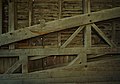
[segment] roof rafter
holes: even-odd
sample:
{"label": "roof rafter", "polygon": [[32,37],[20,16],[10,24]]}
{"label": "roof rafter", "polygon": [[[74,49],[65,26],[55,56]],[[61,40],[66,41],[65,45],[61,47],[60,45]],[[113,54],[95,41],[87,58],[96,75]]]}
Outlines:
{"label": "roof rafter", "polygon": [[93,12],[89,14],[84,14],[71,17],[67,18],[65,18],[49,22],[36,25],[24,28],[10,32],[0,35],[0,46],[8,44],[19,41],[26,39],[27,39],[41,35],[46,34],[52,32],[58,31],[70,28],[77,26],[84,25],[100,21],[111,19],[120,17],[120,7],[115,7],[117,8],[108,9],[96,12]]}

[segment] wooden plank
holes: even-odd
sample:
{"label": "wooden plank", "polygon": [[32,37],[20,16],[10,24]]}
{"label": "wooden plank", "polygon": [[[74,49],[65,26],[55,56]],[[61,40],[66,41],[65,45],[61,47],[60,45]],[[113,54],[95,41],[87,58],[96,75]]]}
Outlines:
{"label": "wooden plank", "polygon": [[29,26],[33,25],[32,24],[32,6],[33,2],[32,4],[33,0],[29,0]]}
{"label": "wooden plank", "polygon": [[80,60],[82,64],[85,63],[83,64],[87,63],[87,54],[85,53],[80,53],[80,56],[81,60]]}
{"label": "wooden plank", "polygon": [[22,62],[22,73],[24,74],[28,73],[28,56],[26,56],[22,55],[24,56],[19,56],[19,58]]}
{"label": "wooden plank", "polygon": [[14,2],[14,26],[15,28],[13,29],[18,29],[18,7],[17,9],[18,4],[16,0]]}
{"label": "wooden plank", "polygon": [[89,48],[87,47],[91,47],[91,43],[92,45],[91,40],[91,25],[86,25],[86,27],[84,33],[84,47]]}
{"label": "wooden plank", "polygon": [[83,13],[85,14],[86,13],[90,13],[91,12],[90,1],[91,0],[82,0],[83,8]]}
{"label": "wooden plank", "polygon": [[9,2],[9,26],[8,31],[14,31],[14,1],[13,0]]}
{"label": "wooden plank", "polygon": [[20,49],[6,50],[0,50],[0,57],[15,57],[23,55],[32,56],[42,56],[45,57],[43,56],[57,55],[55,56],[60,55],[76,55],[80,53],[95,54],[104,54],[102,53],[109,54],[120,54],[120,48],[119,47],[117,48],[113,48],[109,47],[111,48],[107,47],[96,47],[85,49],[87,48],[81,48],[78,47],[74,48],[44,48],[30,49]]}
{"label": "wooden plank", "polygon": [[[70,77],[70,75],[66,75],[69,73],[69,72],[73,72],[74,70],[73,76],[72,73],[71,74],[72,77],[77,76],[79,73],[79,77],[81,75],[82,77],[83,73],[85,76],[84,71],[86,74],[86,75],[90,74],[88,75],[92,74],[93,71],[94,75],[96,75],[96,73],[106,72],[104,74],[107,72],[109,72],[109,74],[114,71],[116,72],[120,70],[120,68],[118,68],[120,65],[119,66],[120,61],[119,63],[120,58],[118,56],[117,58],[105,59],[106,60],[95,61],[87,63],[77,65],[71,66],[65,66],[57,68],[45,70],[43,71],[37,71],[30,73],[32,74],[36,74],[41,73],[45,74],[42,72],[60,72],[60,74],[62,75],[55,74],[53,77],[58,77],[56,76],[65,77]],[[66,72],[67,74],[61,74],[62,73],[61,72],[65,72],[64,73]],[[78,71],[78,72],[76,76],[76,71]]]}
{"label": "wooden plank", "polygon": [[83,25],[82,27],[80,27],[70,36],[67,40],[61,47],[62,48],[64,48],[73,40],[84,27]]}
{"label": "wooden plank", "polygon": [[[86,82],[84,81],[88,82],[86,81],[92,82],[96,81],[97,82],[110,80],[113,81],[119,81],[120,79],[117,77],[120,77],[118,74],[120,74],[120,72],[118,71],[113,71],[115,72],[110,71],[106,72],[108,71],[98,71],[100,72],[96,71],[77,71],[73,69],[74,70],[67,71],[69,70],[63,71],[65,70],[61,71],[57,72],[58,71],[48,71],[44,72],[44,71],[34,74],[36,73],[32,74],[21,75],[19,74],[10,75],[8,76],[9,75],[4,75],[0,77],[0,79],[7,80],[9,79],[14,80],[27,79],[25,80],[29,79],[29,81],[32,80],[39,79],[41,82],[42,80],[46,81],[44,80],[48,81],[50,79],[54,79],[51,81],[56,82],[54,81],[58,82],[58,81],[62,83],[64,79],[64,83],[66,79],[66,82],[71,81],[72,83],[74,79],[75,82],[75,80],[81,82]],[[84,69],[83,67],[82,69]],[[67,80],[68,79],[70,80]]]}
{"label": "wooden plank", "polygon": [[[119,76],[120,72],[120,71],[113,71],[115,70],[107,71],[96,71],[84,70],[87,69],[85,66],[79,67],[80,65],[77,67],[71,66],[74,68],[66,68],[59,70],[60,69],[55,69],[51,70],[51,69],[43,71],[39,71],[27,74],[10,74],[6,75],[8,74],[0,75],[0,79],[6,80],[4,79],[9,79],[13,80],[14,78],[14,80],[21,79],[26,79],[24,78],[29,79],[40,79],[55,78],[67,78],[74,77],[78,77],[82,78],[83,77],[88,77],[86,76],[90,77],[91,75],[91,78],[93,74],[94,77],[100,77],[100,76],[104,77],[108,76],[106,77],[110,76],[114,76],[112,77],[117,76]],[[102,67],[100,68],[104,68],[106,67]],[[98,67],[95,68],[98,69]]]}
{"label": "wooden plank", "polygon": [[47,57],[49,56],[32,56],[34,57],[30,57],[29,60],[35,60]]}
{"label": "wooden plank", "polygon": [[58,18],[61,19],[62,17],[62,0],[58,0],[59,2],[58,1],[59,5],[58,8],[59,6],[59,13]]}
{"label": "wooden plank", "polygon": [[80,62],[80,55],[78,55],[74,60],[70,62],[67,66],[76,65],[74,64],[79,64]]}
{"label": "wooden plank", "polygon": [[116,25],[115,21],[112,21],[112,41],[115,42],[116,42]]}
{"label": "wooden plank", "polygon": [[81,53],[84,49],[76,48],[72,49],[74,48],[65,48],[67,49],[63,48],[62,49],[56,48],[39,48],[37,49],[22,49],[8,50],[0,50],[0,55],[1,57],[14,56],[26,55],[29,56],[40,56],[38,55],[43,56],[57,55],[65,55],[78,54],[80,50]]}
{"label": "wooden plank", "polygon": [[79,2],[83,0],[64,0],[64,2],[69,2],[67,1],[72,2]]}
{"label": "wooden plank", "polygon": [[[58,19],[61,19],[62,17],[62,1],[64,0],[58,0],[58,4],[59,10]],[[62,46],[61,45],[61,34],[62,33],[58,32],[58,47]]]}
{"label": "wooden plank", "polygon": [[22,63],[21,60],[18,60],[15,64],[10,67],[4,74],[12,74],[21,64]]}
{"label": "wooden plank", "polygon": [[[29,80],[31,79],[25,80],[23,80],[27,82],[25,82],[26,84],[28,81],[34,83],[33,81],[36,81],[38,83],[46,83],[46,84],[50,83],[48,84],[53,83],[51,84],[55,83],[59,83],[58,82],[61,84],[68,82],[69,83],[75,83],[73,84],[77,83],[78,84],[80,81],[80,84],[83,83],[83,84],[87,82],[87,83],[90,82],[94,82],[94,81],[98,82],[102,81],[103,83],[105,81],[110,82],[106,80],[115,81],[119,82],[119,79],[117,77],[113,76],[114,77],[110,76],[103,76],[105,77],[101,76],[95,76],[89,77],[91,76],[86,77],[88,76],[84,76],[82,77],[75,77],[61,78],[54,78],[42,79],[38,80],[38,79]],[[118,77],[119,77],[119,76],[118,75]],[[113,82],[113,84],[114,84],[114,83]]]}
{"label": "wooden plank", "polygon": [[78,54],[78,55],[73,61],[68,64],[68,66],[77,65],[82,63],[83,64],[87,62],[87,54],[85,53],[82,53]]}
{"label": "wooden plank", "polygon": [[86,83],[87,84],[120,84],[120,82],[118,81],[109,81],[107,82],[98,82]]}
{"label": "wooden plank", "polygon": [[[87,47],[91,47],[91,25],[86,25],[86,27],[84,31],[84,47],[89,48]],[[90,13],[91,12],[90,1],[91,0],[83,0],[83,13],[85,14],[86,13]]]}
{"label": "wooden plank", "polygon": [[[72,78],[65,78],[63,82],[63,78],[56,78],[56,79],[53,78],[50,78],[50,79],[40,79],[40,80],[39,79],[20,79],[20,80],[10,80],[9,78],[8,80],[0,80],[2,84],[27,84],[28,82],[29,84],[81,84],[82,83],[82,84],[120,84],[119,80],[118,81],[112,81],[112,80],[111,81],[102,81],[101,83],[100,81],[90,81],[90,82],[82,82],[80,81],[80,78],[73,78],[73,81]],[[68,81],[65,81],[65,80],[68,80]],[[71,81],[69,81],[70,79]],[[62,79],[62,82],[61,79]],[[55,83],[54,80],[55,80]],[[99,77],[100,78],[100,77]],[[96,79],[97,79],[97,78]],[[106,78],[107,79],[107,78]],[[60,80],[59,80],[60,79]],[[94,80],[94,79],[93,80]]]}
{"label": "wooden plank", "polygon": [[61,45],[61,32],[58,32],[58,47],[62,46]]}
{"label": "wooden plank", "polygon": [[26,56],[19,56],[19,60],[7,70],[4,74],[11,74],[19,67],[20,67],[21,64],[22,66],[22,73],[24,74],[28,73],[28,65],[27,67],[28,61],[28,57]]}
{"label": "wooden plank", "polygon": [[0,80],[2,84],[23,84],[23,81],[21,80]]}
{"label": "wooden plank", "polygon": [[99,57],[102,56],[106,55],[106,53],[102,53],[100,54],[89,56],[88,55],[88,59],[91,58]]}
{"label": "wooden plank", "polygon": [[0,46],[3,45],[15,42],[26,39],[34,37],[45,34],[52,32],[58,31],[73,27],[87,24],[100,21],[111,19],[120,17],[120,7],[116,7],[118,8],[114,8],[100,11],[96,12],[95,12],[88,14],[79,15],[67,18],[64,18],[62,19],[49,22],[45,23],[47,24],[42,24],[42,27],[41,24],[36,25],[22,29],[17,30],[12,32],[9,32],[5,34],[2,34],[0,37]]}
{"label": "wooden plank", "polygon": [[2,0],[0,0],[0,34],[2,34]]}
{"label": "wooden plank", "polygon": [[98,34],[108,43],[111,47],[115,47],[116,46],[113,42],[108,39],[110,38],[107,38],[105,34],[94,24],[91,24],[92,26],[95,30],[95,32],[96,30]]}
{"label": "wooden plank", "polygon": [[[14,8],[14,4],[15,4],[14,0],[10,1],[9,2],[9,14],[8,18],[9,16],[8,20],[9,20],[8,24],[9,24],[8,28],[8,32],[14,31],[15,26],[15,22],[14,19],[15,21],[14,15],[15,13]],[[10,44],[9,47],[9,49],[14,49],[15,48],[14,44]]]}
{"label": "wooden plank", "polygon": [[[12,80],[23,79],[27,78],[28,79],[38,79],[53,78],[61,78],[66,77],[64,78],[71,77],[90,77],[90,76],[92,77],[93,75],[97,77],[101,77],[100,76],[104,77],[108,76],[106,77],[111,76],[118,76],[116,77],[120,76],[118,75],[120,72],[118,67],[116,65],[116,68],[112,66],[118,61],[118,65],[119,63],[120,58],[118,59],[117,57],[117,61],[112,61],[115,59],[109,60],[108,58],[108,63],[105,59],[104,62],[101,61],[97,63],[96,62],[90,63],[87,64],[87,67],[83,66],[85,65],[80,65],[68,67],[63,67],[55,69],[50,69],[43,71],[39,71],[28,74],[9,74],[9,77],[7,74],[3,75],[0,75],[0,79],[5,80],[6,78],[6,80],[10,79]],[[112,62],[114,64],[111,64]],[[110,66],[107,65],[109,65],[110,63]]]}

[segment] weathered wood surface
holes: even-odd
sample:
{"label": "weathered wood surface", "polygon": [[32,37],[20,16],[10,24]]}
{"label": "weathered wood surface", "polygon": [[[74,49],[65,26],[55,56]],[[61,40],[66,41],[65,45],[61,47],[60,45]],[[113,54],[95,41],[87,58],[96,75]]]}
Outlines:
{"label": "weathered wood surface", "polygon": [[20,60],[18,61],[9,68],[4,74],[12,74],[19,66],[20,68],[20,66],[22,63],[22,61]]}
{"label": "weathered wood surface", "polygon": [[[11,1],[11,3],[10,1],[8,7],[9,5],[9,7],[8,11],[9,9],[8,13],[9,11],[8,15],[9,13],[8,18],[9,16],[8,21],[8,32],[10,32],[15,30],[15,1]],[[14,43],[13,45],[12,43],[10,46],[9,44],[9,49],[14,49],[15,47]]]}
{"label": "weathered wood surface", "polygon": [[32,26],[27,28],[21,29],[11,32],[3,34],[0,37],[0,45],[3,45],[11,43],[22,40],[30,38],[41,35],[46,34],[48,33],[62,30],[73,27],[87,24],[100,21],[111,19],[120,17],[119,14],[120,16],[120,8],[118,7],[116,8],[114,8],[101,11],[95,12],[89,14],[85,14],[72,17],[62,19],[49,22],[40,24],[38,25]]}
{"label": "weathered wood surface", "polygon": [[60,48],[63,48],[67,46],[77,35],[84,27],[83,25],[82,27],[80,27],[70,36],[67,40]]}
{"label": "weathered wood surface", "polygon": [[94,24],[90,25],[95,29],[102,38],[112,47],[115,47],[116,46],[113,42],[108,39],[110,38],[107,38],[105,34]]}
{"label": "weathered wood surface", "polygon": [[30,56],[37,56],[41,55],[42,57],[52,55],[76,55],[80,53],[93,54],[116,54],[114,53],[119,54],[120,52],[120,48],[116,48],[102,47],[96,47],[85,49],[87,48],[81,48],[75,47],[77,48],[44,48],[30,49],[21,49],[7,50],[0,50],[0,57],[12,57],[17,56],[15,57],[23,55]]}
{"label": "weathered wood surface", "polygon": [[[25,41],[22,41],[19,43],[15,43],[20,46],[16,48],[29,48],[27,49],[0,50],[0,70],[1,70],[2,67],[2,72],[1,73],[5,71],[11,66],[11,62],[15,61],[16,60],[12,58],[14,57],[15,58],[19,57],[16,55],[25,55],[26,58],[28,54],[30,60],[28,61],[34,60],[35,63],[31,62],[30,66],[34,66],[39,67],[39,66],[43,66],[41,60],[38,59],[43,59],[43,63],[47,61],[48,62],[47,64],[49,65],[54,61],[50,59],[55,59],[56,65],[61,63],[65,60],[66,56],[51,56],[47,58],[45,58],[46,56],[51,55],[70,55],[71,61],[74,57],[70,54],[79,54],[78,51],[81,53],[85,51],[86,53],[90,54],[94,54],[90,56],[88,54],[88,58],[98,58],[100,61],[99,57],[103,57],[104,62],[102,61],[99,63],[95,63],[97,62],[93,63],[97,65],[93,66],[91,65],[80,67],[80,69],[73,67],[69,69],[64,72],[64,70],[62,71],[57,75],[56,76],[57,71],[49,73],[41,74],[41,73],[38,75],[39,72],[35,72],[35,75],[33,72],[34,75],[29,75],[29,77],[27,73],[24,78],[22,74],[18,75],[13,74],[15,75],[9,74],[11,75],[5,75],[9,78],[1,78],[0,82],[3,84],[5,83],[18,84],[22,84],[30,83],[28,84],[43,83],[51,83],[52,84],[54,80],[57,84],[58,80],[62,82],[58,84],[65,84],[64,83],[64,81],[68,80],[69,84],[75,84],[75,83],[69,83],[76,81],[77,82],[82,82],[86,81],[91,82],[87,84],[115,84],[119,84],[119,79],[120,77],[116,75],[119,74],[119,62],[111,63],[100,64],[100,63],[104,63],[108,58],[106,58],[106,54],[113,54],[115,55],[110,55],[112,60],[114,58],[116,54],[120,54],[119,48],[102,48],[96,49],[98,48],[91,49],[87,49],[81,48],[79,49],[75,48],[75,50],[69,48],[67,49],[62,49],[66,51],[64,52],[61,50],[55,48],[53,49],[48,47],[58,47],[58,35],[57,33],[62,36],[59,36],[60,40],[59,41],[62,44],[66,41],[73,32],[73,31],[77,29],[74,28],[73,30],[71,29],[55,32],[42,36],[34,38],[29,39]],[[33,7],[33,14],[32,18],[30,14],[28,11],[29,6],[27,2],[30,0],[16,0],[18,5],[17,6],[18,11],[16,12],[18,13],[17,17],[18,21],[16,25],[19,27],[15,29],[19,29],[19,28],[28,26],[28,23],[36,24],[40,23],[41,18],[44,18],[47,22],[53,20],[58,19],[58,17],[63,18],[82,14],[81,0],[61,0],[60,4],[59,4],[58,0],[34,0]],[[116,34],[116,42],[119,46],[119,34],[120,32],[119,17],[118,20],[114,19],[100,22],[97,23],[97,25],[106,35],[111,41],[111,37],[112,28],[113,26],[111,22],[115,22],[114,23]],[[120,0],[114,0],[116,1],[110,0],[91,0],[91,3],[92,11],[95,11],[102,10],[119,6]],[[73,41],[73,43],[71,40],[71,44],[66,47],[74,47],[77,46],[78,48],[81,43],[82,45],[83,39],[82,32],[77,35]],[[4,31],[7,31],[7,13],[7,6],[3,8],[5,12],[6,13],[2,15],[6,15],[6,16],[3,21]],[[92,39],[92,41],[93,45],[95,42],[99,47],[100,45],[98,44],[101,40],[97,38],[97,36],[92,32],[92,38],[93,40],[94,38],[94,43]],[[41,79],[41,75],[43,77],[45,76],[49,78],[43,79]],[[40,48],[36,49],[30,49],[30,51],[27,50],[30,48],[34,48],[39,47]],[[86,19],[86,21],[93,21],[90,19]],[[36,55],[38,56],[29,56],[32,53],[34,53],[31,55]],[[31,71],[34,71],[32,67],[30,67]],[[32,19],[32,22],[29,22],[28,20]],[[3,51],[7,52],[5,54],[1,53],[1,52],[5,52]],[[38,36],[40,32],[36,32]],[[61,7],[60,8],[58,7],[58,3]],[[91,77],[93,76],[93,79],[88,78]],[[29,42],[32,44],[27,44]],[[59,78],[54,78],[54,77],[58,77]],[[46,68],[50,67],[52,66],[49,66]],[[49,48],[50,49],[47,49],[45,48]],[[95,59],[96,60],[91,60],[93,61],[97,60]],[[75,73],[74,75],[73,70]],[[85,76],[86,78],[84,81]],[[59,13],[58,10],[58,8],[59,9]],[[48,52],[45,51],[48,50]],[[21,51],[20,52],[20,53],[17,52]],[[98,75],[95,74],[99,73],[98,74]],[[33,78],[29,78],[32,77],[33,76]],[[69,77],[67,76],[71,76],[71,77]],[[77,76],[81,76],[79,77],[77,77]],[[48,80],[48,81],[45,80],[49,79]],[[44,71],[47,72],[49,71]],[[52,76],[50,75],[53,74]],[[101,79],[104,78],[106,79]]]}
{"label": "weathered wood surface", "polygon": [[0,0],[0,34],[2,34],[2,7],[3,9],[2,4],[2,0]]}
{"label": "weathered wood surface", "polygon": [[[109,84],[111,82],[117,84],[120,80],[120,75],[119,77],[120,72],[118,67],[120,66],[119,61],[120,59],[116,58],[118,59],[113,59],[109,60],[109,59],[102,61],[93,62],[81,65],[77,65],[68,67],[57,68],[55,69],[51,69],[43,71],[36,72],[27,74],[10,74],[0,75],[0,81],[4,84],[9,82],[10,83],[14,83],[19,82],[21,84],[29,83],[31,84],[35,83],[33,84],[42,83],[86,83],[84,84],[90,83],[90,82],[94,84],[94,83],[98,84],[103,82],[103,83],[105,82]],[[74,74],[73,72],[74,70]]]}

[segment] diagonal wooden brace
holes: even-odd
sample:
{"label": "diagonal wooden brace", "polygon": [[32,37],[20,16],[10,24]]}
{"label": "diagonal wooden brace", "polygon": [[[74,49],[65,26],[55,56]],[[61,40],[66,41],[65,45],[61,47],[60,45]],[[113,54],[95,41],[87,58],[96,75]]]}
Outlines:
{"label": "diagonal wooden brace", "polygon": [[84,14],[71,17],[67,18],[65,18],[49,22],[48,22],[43,25],[44,24],[40,24],[24,28],[10,32],[0,35],[0,46],[8,44],[19,41],[34,37],[45,34],[58,31],[70,28],[77,26],[85,25],[88,24],[100,21],[111,19],[120,17],[120,7],[115,7],[117,8],[108,9],[100,11],[94,12],[88,14]]}
{"label": "diagonal wooden brace", "polygon": [[111,42],[107,36],[106,38],[106,36],[95,24],[91,24],[91,25],[100,36],[112,47],[116,47],[116,46],[112,41]]}

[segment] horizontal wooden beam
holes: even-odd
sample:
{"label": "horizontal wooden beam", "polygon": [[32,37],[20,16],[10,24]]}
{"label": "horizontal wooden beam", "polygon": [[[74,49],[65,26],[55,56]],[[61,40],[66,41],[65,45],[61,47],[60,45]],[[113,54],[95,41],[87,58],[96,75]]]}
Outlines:
{"label": "horizontal wooden beam", "polygon": [[[89,63],[88,63],[86,68],[85,65],[78,65],[66,67],[63,67],[54,69],[50,69],[42,71],[39,71],[27,74],[6,74],[2,75],[1,73],[0,78],[0,80],[22,80],[20,79],[30,80],[28,81],[38,79],[42,81],[42,80],[46,81],[50,79],[55,79],[57,83],[57,79],[58,77],[60,83],[61,78],[63,79],[67,78],[67,79],[71,78],[71,81],[73,77],[73,80],[75,76],[75,79],[79,81],[84,82],[89,80],[89,82],[92,81],[90,82],[97,81],[102,81],[109,80],[107,79],[114,81],[112,80],[116,81],[120,80],[120,75],[119,77],[120,72],[118,67],[120,66],[119,61],[120,61],[120,57],[119,59],[114,59],[103,62],[99,61],[101,62],[95,63],[97,62]],[[114,65],[114,64],[118,64],[119,65]],[[79,77],[80,79],[80,80],[78,79]]]}
{"label": "horizontal wooden beam", "polygon": [[114,8],[100,11],[96,12],[91,12],[93,13],[87,14],[79,15],[67,18],[65,18],[49,22],[46,23],[42,22],[41,22],[42,24],[35,25],[30,27],[24,28],[10,32],[0,35],[0,46],[3,45],[19,41],[30,38],[45,34],[52,32],[58,31],[70,28],[77,26],[84,25],[95,22],[106,20],[120,17],[120,7],[116,7],[118,8]]}
{"label": "horizontal wooden beam", "polygon": [[[6,75],[8,74],[2,75],[0,75],[0,79],[6,80],[5,79],[17,80],[20,79],[18,80],[23,79],[30,79],[28,80],[33,79],[40,79],[38,80],[42,79],[46,79],[47,80],[49,78],[55,78],[53,79],[58,78],[60,79],[61,78],[69,78],[73,77],[82,78],[87,78],[91,76],[91,78],[98,77],[100,77],[101,80],[101,78],[104,79],[104,78],[101,77],[104,77],[115,76],[113,75],[117,76],[118,75],[119,78],[120,76],[118,74],[120,74],[120,71],[113,71],[115,72],[109,71],[98,71],[100,72],[96,71],[78,71],[73,68],[70,68],[70,69],[74,69],[69,71],[69,69],[68,67],[68,70],[63,70],[59,71],[61,70],[55,71],[57,70],[53,71],[55,70],[51,71],[45,71],[47,72],[43,71],[38,73],[30,74],[24,74],[26,75],[20,74],[10,74]],[[80,68],[84,69],[86,68],[82,67]],[[81,69],[76,68],[79,70]],[[90,80],[93,81],[95,80]]]}
{"label": "horizontal wooden beam", "polygon": [[[48,84],[49,83],[49,84],[53,84],[53,82],[51,83],[50,82],[47,82],[47,79],[46,80],[44,79],[44,81],[42,81],[38,79],[33,79],[33,80],[26,80],[25,78],[24,80],[0,80],[2,82],[2,84],[27,84],[27,83],[30,83],[30,84],[43,84],[44,83],[44,84]],[[119,81],[106,81],[106,82],[100,82],[100,81],[98,82],[83,83],[83,84],[120,84],[120,82]],[[75,82],[75,77],[74,79],[73,82],[67,83],[66,82],[59,82],[59,83],[58,82],[55,82],[54,84],[61,84],[62,83],[62,84],[76,84]],[[78,80],[78,81],[76,81],[77,82],[77,84],[81,84],[80,79],[76,79],[76,80]],[[71,78],[69,79],[69,78],[63,80],[72,80]],[[50,80],[54,80],[54,79],[51,78],[51,79],[48,79],[50,81]],[[55,79],[55,80],[57,80]],[[59,80],[59,81],[61,81]]]}
{"label": "horizontal wooden beam", "polygon": [[78,50],[81,48],[61,48],[63,49],[57,48],[39,48],[35,49],[21,49],[7,50],[0,50],[0,56],[4,57],[9,56],[18,56],[22,55],[31,56],[40,56],[40,54],[43,58],[45,56],[56,55],[66,55],[77,54],[80,52],[78,51],[82,52],[84,50]]}
{"label": "horizontal wooden beam", "polygon": [[112,54],[116,54],[114,53],[119,54],[120,54],[120,48],[116,48],[102,47],[96,47],[85,49],[87,48],[81,48],[77,47],[75,48],[44,48],[30,49],[20,49],[6,50],[0,50],[0,57],[11,57],[24,55],[25,56],[41,56],[41,58],[42,58],[52,55],[78,55],[79,53],[94,54],[110,54],[108,53]]}

